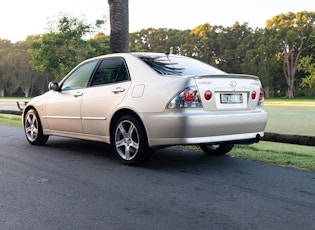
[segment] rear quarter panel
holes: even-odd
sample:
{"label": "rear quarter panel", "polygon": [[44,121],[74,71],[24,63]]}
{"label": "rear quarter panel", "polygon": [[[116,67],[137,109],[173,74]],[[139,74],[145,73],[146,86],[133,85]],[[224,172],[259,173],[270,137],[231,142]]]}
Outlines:
{"label": "rear quarter panel", "polygon": [[128,91],[124,100],[119,106],[120,107],[130,108],[137,112],[141,113],[148,112],[163,112],[167,104],[178,92],[182,90],[187,86],[191,84],[195,84],[193,80],[188,78],[172,76],[164,76],[159,74],[153,70],[146,64],[137,58],[135,57],[125,57],[131,78],[132,84]]}

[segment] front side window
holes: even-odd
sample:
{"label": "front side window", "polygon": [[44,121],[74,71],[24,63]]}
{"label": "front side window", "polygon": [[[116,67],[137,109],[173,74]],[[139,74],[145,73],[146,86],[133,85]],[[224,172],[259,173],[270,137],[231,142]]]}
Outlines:
{"label": "front side window", "polygon": [[71,90],[76,89],[83,88],[87,87],[87,85],[95,67],[97,65],[98,61],[94,61],[85,64],[81,66],[72,73],[70,77],[67,78],[63,84],[61,89],[64,90]]}
{"label": "front side window", "polygon": [[115,83],[128,80],[130,79],[129,76],[124,60],[121,58],[109,58],[103,60],[98,68],[95,73],[92,80],[91,85],[92,86],[102,85],[107,84]]}

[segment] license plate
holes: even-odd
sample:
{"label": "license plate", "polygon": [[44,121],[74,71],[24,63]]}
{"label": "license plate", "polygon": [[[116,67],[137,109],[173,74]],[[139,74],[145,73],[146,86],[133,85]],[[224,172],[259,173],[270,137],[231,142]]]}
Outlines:
{"label": "license plate", "polygon": [[220,96],[220,100],[222,104],[230,104],[243,103],[243,99],[242,94],[221,94]]}

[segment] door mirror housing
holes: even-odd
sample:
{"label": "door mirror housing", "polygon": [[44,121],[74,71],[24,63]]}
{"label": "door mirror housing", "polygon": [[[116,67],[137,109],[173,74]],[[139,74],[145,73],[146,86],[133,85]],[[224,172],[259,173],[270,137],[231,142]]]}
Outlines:
{"label": "door mirror housing", "polygon": [[58,82],[50,82],[48,86],[48,88],[49,90],[58,91],[60,90]]}

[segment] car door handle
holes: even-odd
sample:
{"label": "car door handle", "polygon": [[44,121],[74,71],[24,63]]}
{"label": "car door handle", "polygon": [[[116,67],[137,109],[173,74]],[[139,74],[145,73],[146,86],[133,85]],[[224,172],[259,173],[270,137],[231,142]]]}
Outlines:
{"label": "car door handle", "polygon": [[119,93],[126,91],[125,90],[125,88],[117,87],[117,88],[112,91],[112,92],[116,94]]}
{"label": "car door handle", "polygon": [[84,94],[81,92],[76,92],[73,96],[77,98],[78,97],[82,96]]}

